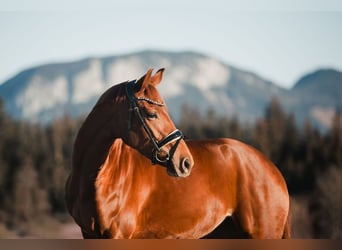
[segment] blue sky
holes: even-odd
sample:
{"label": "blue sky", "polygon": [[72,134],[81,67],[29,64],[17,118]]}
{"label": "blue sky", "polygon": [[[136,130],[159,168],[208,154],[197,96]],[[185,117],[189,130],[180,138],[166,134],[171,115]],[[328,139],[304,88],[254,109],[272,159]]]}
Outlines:
{"label": "blue sky", "polygon": [[217,58],[224,62],[243,69],[252,71],[285,87],[291,87],[300,76],[316,69],[332,67],[342,71],[342,1],[326,0],[297,1],[293,0],[282,1],[274,0],[253,1],[241,0],[237,6],[233,1],[213,0],[204,2],[175,0],[164,3],[154,0],[136,1],[128,0],[121,2],[100,0],[96,1],[38,0],[0,0],[0,83],[24,69],[45,63],[71,61],[90,56],[101,56],[121,54],[147,49],[156,49],[176,51],[185,50],[192,50],[204,53]]}

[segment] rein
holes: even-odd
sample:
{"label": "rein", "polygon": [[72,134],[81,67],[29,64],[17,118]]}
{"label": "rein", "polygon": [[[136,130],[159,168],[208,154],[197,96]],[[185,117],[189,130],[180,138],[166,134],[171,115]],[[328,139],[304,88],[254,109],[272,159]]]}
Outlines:
{"label": "rein", "polygon": [[[161,163],[171,163],[174,154],[180,142],[184,137],[183,133],[178,129],[175,130],[166,136],[166,137],[159,141],[157,141],[153,134],[151,130],[146,123],[143,117],[137,104],[138,101],[145,101],[151,104],[159,106],[164,106],[164,104],[150,99],[145,97],[135,97],[134,92],[134,86],[137,80],[133,80],[128,82],[126,86],[126,93],[130,102],[129,118],[128,129],[128,133],[131,129],[132,117],[132,113],[135,113],[141,122],[144,129],[148,135],[151,141],[153,148],[152,152],[151,159],[152,164]],[[171,143],[175,141],[177,142],[170,148],[169,153],[162,149],[166,145]],[[167,155],[164,157],[161,160],[158,155],[161,151]]]}

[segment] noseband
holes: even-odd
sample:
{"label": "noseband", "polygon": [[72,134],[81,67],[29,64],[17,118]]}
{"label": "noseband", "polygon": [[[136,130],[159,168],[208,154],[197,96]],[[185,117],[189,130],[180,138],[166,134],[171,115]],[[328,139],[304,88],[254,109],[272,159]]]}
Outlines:
{"label": "noseband", "polygon": [[[137,80],[133,80],[128,82],[126,86],[126,93],[130,102],[129,119],[128,128],[128,132],[131,128],[132,113],[135,113],[140,121],[144,129],[148,135],[153,147],[151,158],[152,164],[161,163],[171,163],[174,154],[180,142],[180,140],[184,138],[183,133],[178,129],[175,130],[166,136],[166,137],[159,141],[157,141],[153,134],[151,130],[146,123],[143,117],[137,104],[138,101],[145,101],[152,104],[159,106],[164,106],[164,104],[150,99],[145,97],[135,97],[134,92],[134,86]],[[171,143],[175,141],[177,142],[170,148],[169,153],[162,149],[166,145]],[[161,152],[166,153],[166,157],[164,157],[161,160],[158,155]]]}

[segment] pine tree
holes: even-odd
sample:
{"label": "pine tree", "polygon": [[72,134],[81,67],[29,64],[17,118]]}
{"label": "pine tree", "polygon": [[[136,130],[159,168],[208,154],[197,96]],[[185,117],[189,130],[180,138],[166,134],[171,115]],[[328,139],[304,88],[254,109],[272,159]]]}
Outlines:
{"label": "pine tree", "polygon": [[329,156],[329,161],[333,164],[342,168],[342,117],[338,109],[336,109],[335,111],[334,118],[333,116],[331,127],[327,135],[327,140],[326,142],[329,149],[330,157]]}

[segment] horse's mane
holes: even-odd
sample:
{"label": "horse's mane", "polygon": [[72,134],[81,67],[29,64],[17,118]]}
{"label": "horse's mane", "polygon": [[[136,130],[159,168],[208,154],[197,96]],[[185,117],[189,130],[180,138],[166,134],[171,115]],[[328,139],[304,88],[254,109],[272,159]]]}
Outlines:
{"label": "horse's mane", "polygon": [[[117,110],[125,100],[127,100],[125,89],[125,82],[124,82],[111,87],[101,95],[94,107],[81,126],[75,139],[73,152],[72,165],[73,165],[72,170],[67,182],[67,190],[69,190],[65,198],[70,201],[68,207],[69,212],[74,216],[78,223],[82,223],[80,212],[88,219],[95,213],[94,201],[93,200],[85,205],[81,210],[76,201],[79,197],[84,200],[95,196],[95,192],[93,180],[95,180],[100,168],[105,161],[109,150],[115,139],[113,132],[112,123],[116,118]],[[117,108],[115,104],[119,104]]]}
{"label": "horse's mane", "polygon": [[[127,98],[126,93],[126,89],[125,87],[127,82],[124,82],[114,85],[105,91],[99,98],[93,108],[89,114],[86,118],[82,125],[81,130],[96,126],[99,122],[99,120],[105,119],[102,112],[99,111],[98,108],[104,105],[110,105],[124,103]],[[81,132],[80,130],[79,133]]]}
{"label": "horse's mane", "polygon": [[96,103],[94,107],[95,108],[99,105],[100,105],[106,102],[111,101],[109,102],[121,103],[126,100],[126,90],[125,85],[126,87],[127,82],[122,82],[111,87],[102,94]]}
{"label": "horse's mane", "polygon": [[[75,140],[74,151],[73,164],[78,165],[87,149],[93,142],[94,139],[97,138],[108,137],[108,133],[104,125],[109,123],[113,118],[114,120],[115,113],[114,109],[112,115],[108,116],[103,111],[107,109],[107,105],[112,111],[113,105],[121,103],[127,100],[126,91],[125,86],[126,82],[121,83],[111,87],[101,95],[92,110],[83,123],[77,135]],[[99,154],[103,155],[107,153],[109,148],[111,144],[115,138],[104,138],[106,142],[104,141],[101,147],[97,149]]]}

